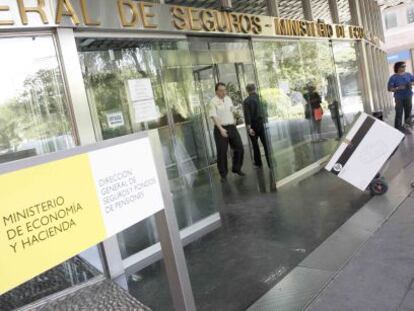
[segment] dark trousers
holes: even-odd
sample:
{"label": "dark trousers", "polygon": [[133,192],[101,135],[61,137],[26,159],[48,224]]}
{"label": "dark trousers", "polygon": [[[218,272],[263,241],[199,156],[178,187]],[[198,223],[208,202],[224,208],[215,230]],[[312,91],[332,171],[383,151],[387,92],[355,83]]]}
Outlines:
{"label": "dark trousers", "polygon": [[251,127],[254,131],[255,132],[255,136],[253,136],[249,135],[249,136],[251,140],[253,149],[254,157],[254,161],[256,166],[262,166],[262,162],[259,144],[258,142],[260,138],[260,140],[264,148],[266,160],[269,167],[271,167],[271,165],[268,146],[266,136],[265,129],[263,124],[259,124],[255,125],[252,124]]}
{"label": "dark trousers", "polygon": [[[412,101],[412,97],[405,97],[407,98],[395,99],[395,108],[396,112],[395,119],[395,128],[399,129],[400,131],[403,127],[403,123],[411,125],[411,121]],[[403,116],[404,114],[404,118],[403,120]]]}
{"label": "dark trousers", "polygon": [[216,145],[217,153],[217,164],[220,175],[224,177],[226,176],[228,172],[227,153],[229,144],[233,152],[233,161],[232,172],[240,172],[242,167],[243,162],[244,152],[242,141],[237,129],[236,125],[229,125],[223,126],[227,131],[229,137],[223,137],[217,127],[214,128],[214,136]]}
{"label": "dark trousers", "polygon": [[336,127],[338,133],[338,137],[339,139],[342,138],[343,134],[343,131],[340,117],[339,116],[332,118],[332,119]]}

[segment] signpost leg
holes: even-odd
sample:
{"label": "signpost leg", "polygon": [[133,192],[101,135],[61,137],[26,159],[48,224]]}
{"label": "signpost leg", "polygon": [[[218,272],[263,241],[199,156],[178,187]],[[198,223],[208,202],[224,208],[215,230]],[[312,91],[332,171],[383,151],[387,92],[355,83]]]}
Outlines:
{"label": "signpost leg", "polygon": [[150,131],[149,134],[157,167],[158,175],[163,195],[165,209],[155,214],[157,229],[162,249],[164,262],[174,307],[176,311],[195,311],[196,309],[191,285],[182,244],[180,236],[171,193],[163,159],[163,154],[159,138],[157,131]]}
{"label": "signpost leg", "polygon": [[[175,218],[175,215],[168,215],[167,207],[166,210],[155,214],[159,237],[162,249],[164,262],[172,298],[174,305],[176,311],[195,311],[196,309],[191,285],[183,249],[176,221],[171,221],[171,218]],[[171,211],[175,214],[174,210]]]}

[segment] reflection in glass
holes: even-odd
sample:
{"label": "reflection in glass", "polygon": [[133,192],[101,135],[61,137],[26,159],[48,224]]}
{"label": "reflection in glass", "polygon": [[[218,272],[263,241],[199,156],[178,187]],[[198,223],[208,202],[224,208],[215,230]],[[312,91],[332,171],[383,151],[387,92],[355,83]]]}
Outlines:
{"label": "reflection in glass", "polygon": [[[196,89],[187,41],[146,41],[131,39],[88,39],[78,39],[78,47],[89,101],[98,133],[105,139],[136,132],[154,129],[158,130],[162,146],[164,159],[173,195],[178,220],[181,229],[189,226],[216,212],[208,170],[207,152],[202,129],[202,115],[199,98]],[[153,217],[135,225],[118,235],[122,257],[125,258],[134,254],[158,241]],[[135,98],[143,95],[142,90],[133,95],[130,85],[134,81],[139,83],[149,78],[157,113],[143,119],[144,111],[140,105],[149,104]],[[117,124],[111,124],[109,116],[119,116]]]}
{"label": "reflection in glass", "polygon": [[339,85],[341,97],[341,104],[345,128],[349,128],[357,113],[363,111],[363,104],[360,72],[358,68],[356,49],[356,42],[338,41],[333,41],[333,50],[335,61],[336,69],[339,79]]}
{"label": "reflection in glass", "polygon": [[203,117],[201,121],[206,139],[208,159],[209,164],[213,164],[216,160],[216,148],[213,136],[213,131],[214,127],[207,112],[207,108],[211,100],[215,95],[215,83],[222,82],[226,84],[228,94],[234,105],[234,115],[245,149],[249,150],[249,143],[247,139],[244,124],[243,100],[248,96],[245,89],[248,83],[256,83],[255,70],[252,61],[251,48],[247,40],[225,40],[217,38],[208,40],[197,38],[192,38],[189,42],[190,49],[193,66],[193,73],[197,88],[199,100]]}
{"label": "reflection in glass", "polygon": [[[331,114],[330,105],[336,101],[340,107],[340,96],[338,91],[336,74],[331,47],[328,42],[293,41],[269,42],[263,41],[253,43],[261,95],[266,107],[269,121],[269,128],[272,151],[272,155],[277,164],[276,175],[279,180],[292,174],[321,159],[332,151],[336,144],[334,138],[338,137],[338,131]],[[320,128],[315,129],[314,116],[313,111],[309,111],[309,97],[307,93],[310,85],[314,88],[314,92],[320,97],[320,105],[323,110],[323,116],[319,124]]]}
{"label": "reflection in glass", "polygon": [[0,98],[0,163],[11,161],[27,157],[72,148],[75,144],[71,129],[71,124],[66,99],[64,93],[63,81],[57,57],[53,38],[49,36],[38,36],[34,37],[8,38],[0,39],[0,69],[0,83],[1,87]]}

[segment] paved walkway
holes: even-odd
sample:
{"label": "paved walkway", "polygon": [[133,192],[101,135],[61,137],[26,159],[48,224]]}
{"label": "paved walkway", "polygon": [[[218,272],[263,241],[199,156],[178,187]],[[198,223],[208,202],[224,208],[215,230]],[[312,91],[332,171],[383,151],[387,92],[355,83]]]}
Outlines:
{"label": "paved walkway", "polygon": [[[314,302],[308,310],[315,311],[360,311],[383,311],[396,310],[405,311],[414,310],[414,197],[411,193],[403,202],[394,213],[384,224],[363,246],[343,268]],[[414,180],[414,167],[410,166],[409,171]]]}
{"label": "paved walkway", "polygon": [[395,156],[386,175],[390,181],[390,191],[385,195],[371,199],[358,211],[308,256],[282,280],[248,309],[250,311],[365,311],[414,310],[414,242],[414,199],[411,183],[414,179],[413,145],[414,139],[411,137],[406,139]]}

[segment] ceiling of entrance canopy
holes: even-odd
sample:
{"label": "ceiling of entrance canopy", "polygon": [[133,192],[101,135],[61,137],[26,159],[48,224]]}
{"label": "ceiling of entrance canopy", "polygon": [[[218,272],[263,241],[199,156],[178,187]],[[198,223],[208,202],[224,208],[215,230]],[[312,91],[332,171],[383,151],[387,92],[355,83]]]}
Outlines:
{"label": "ceiling of entrance canopy", "polygon": [[383,8],[395,6],[406,3],[414,3],[414,0],[377,0],[378,4]]}

